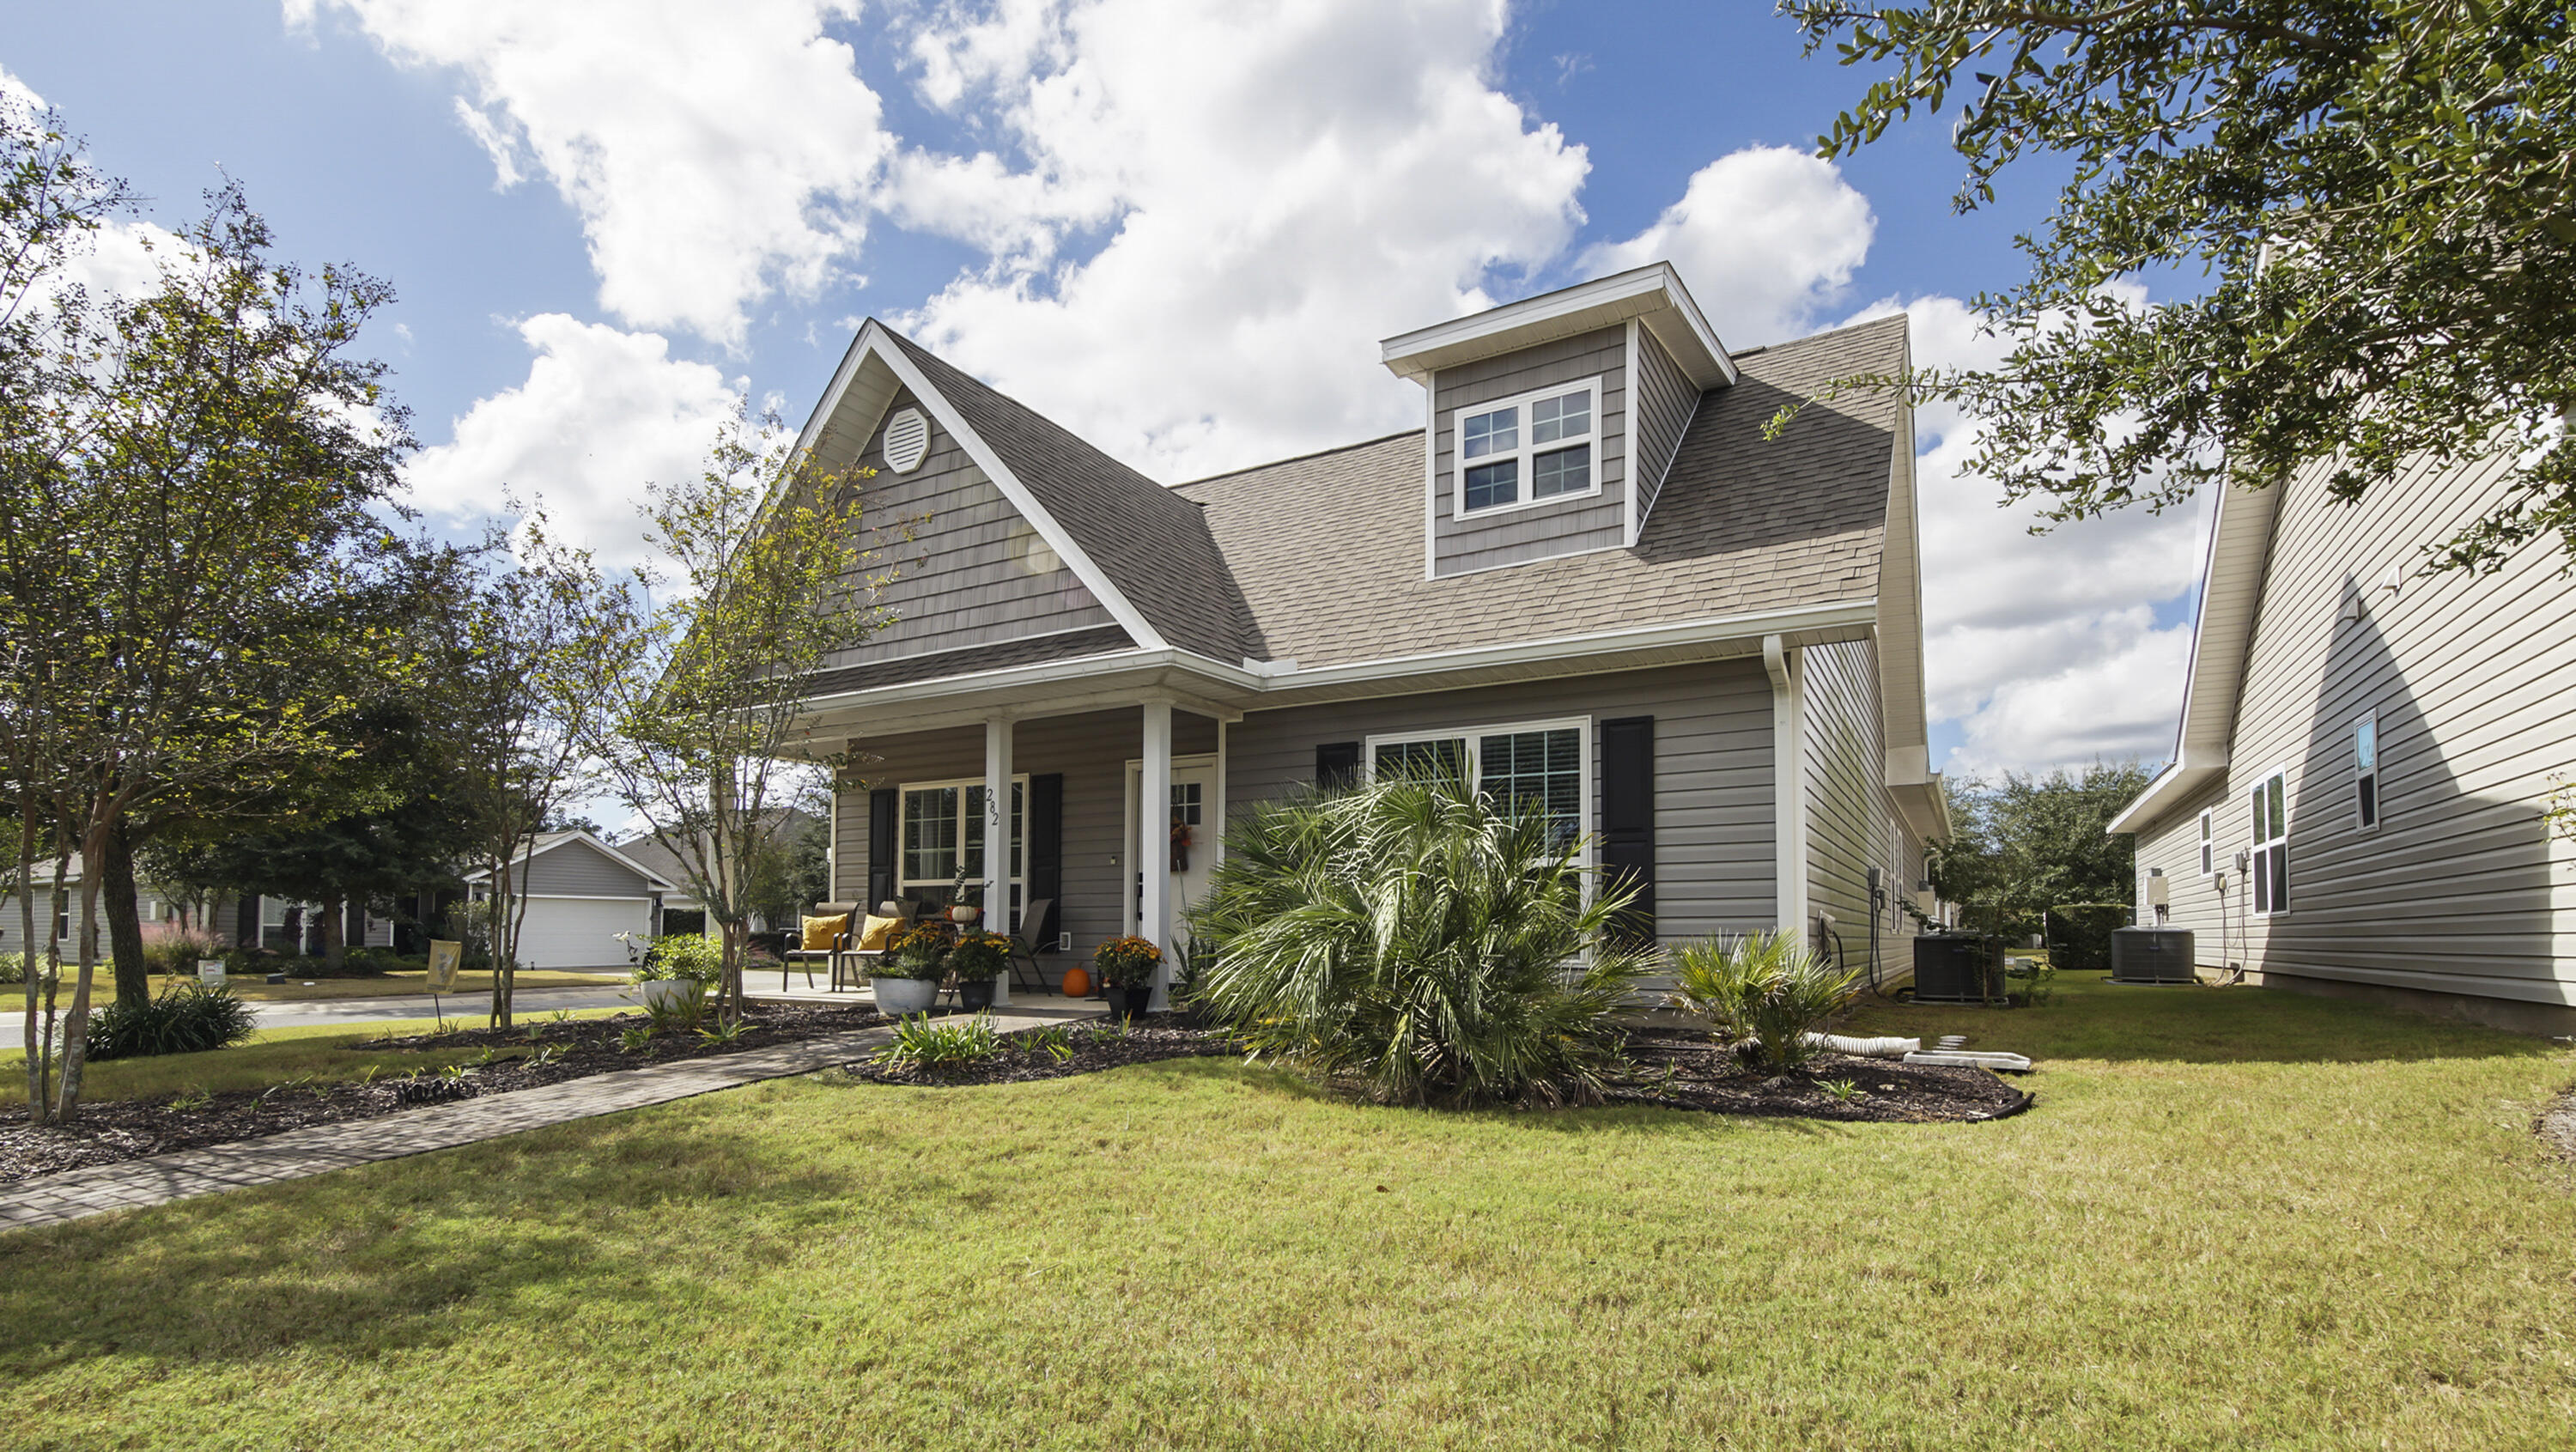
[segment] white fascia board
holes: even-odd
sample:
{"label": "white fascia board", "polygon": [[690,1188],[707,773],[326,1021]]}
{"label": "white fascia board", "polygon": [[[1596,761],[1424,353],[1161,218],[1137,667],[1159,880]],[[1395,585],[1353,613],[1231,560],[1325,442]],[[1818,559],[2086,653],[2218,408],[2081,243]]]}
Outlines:
{"label": "white fascia board", "polygon": [[1899,752],[1924,756],[1921,776],[1889,777],[1890,782],[1928,779],[1928,717],[1914,439],[1911,407],[1901,406],[1892,453],[1880,559],[1880,614],[1874,652],[1887,754],[1892,764]]}
{"label": "white fascia board", "polygon": [[1695,384],[1703,389],[1734,384],[1740,376],[1735,364],[1668,262],[1657,263],[1381,340],[1382,361],[1399,376],[1418,379],[1471,357],[1644,317]]}
{"label": "white fascia board", "polygon": [[1164,649],[1167,642],[969,425],[900,349],[885,341],[883,325],[871,319],[862,332],[862,348],[867,355],[878,358],[933,412],[995,485],[1138,644],[1147,649]]}
{"label": "white fascia board", "polygon": [[1025,665],[807,698],[807,712],[902,705],[983,690],[1020,690],[1097,676],[1163,669],[1183,671],[1246,699],[1270,692],[1298,691],[1517,665],[1543,665],[1631,651],[1760,639],[1766,636],[1866,626],[1875,614],[1875,601],[1861,600],[1563,637],[1310,668],[1252,670],[1168,646]]}
{"label": "white fascia board", "polygon": [[2228,754],[2222,751],[2213,754],[2187,752],[2166,767],[2134,801],[2124,808],[2105,828],[2105,835],[2140,832],[2155,824],[2180,801],[2185,800],[2228,768]]}
{"label": "white fascia board", "polygon": [[[583,842],[640,876],[657,890],[667,891],[674,890],[675,885],[665,881],[652,870],[630,858],[611,845],[586,831],[575,829],[553,835],[553,839],[540,845],[533,843],[514,860],[513,867],[523,867],[536,858],[574,841]],[[488,868],[478,868],[461,875],[460,881],[479,881],[489,878]]]}

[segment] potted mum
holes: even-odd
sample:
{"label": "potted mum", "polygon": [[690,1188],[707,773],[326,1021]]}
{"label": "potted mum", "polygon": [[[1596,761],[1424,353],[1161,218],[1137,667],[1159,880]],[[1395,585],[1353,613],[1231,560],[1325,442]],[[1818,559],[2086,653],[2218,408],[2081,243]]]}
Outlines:
{"label": "potted mum", "polygon": [[1008,968],[1010,939],[997,934],[968,930],[961,934],[946,958],[947,967],[955,974],[961,1008],[971,1012],[990,1008],[996,997],[998,978]]}
{"label": "potted mum", "polygon": [[871,972],[871,986],[880,1012],[894,1016],[926,1012],[935,1004],[940,983],[947,971],[946,959],[954,941],[943,923],[924,922],[895,937]]}
{"label": "potted mum", "polygon": [[1093,963],[1119,1017],[1134,1020],[1146,1012],[1152,994],[1153,974],[1165,955],[1149,940],[1132,936],[1108,940],[1096,951]]}

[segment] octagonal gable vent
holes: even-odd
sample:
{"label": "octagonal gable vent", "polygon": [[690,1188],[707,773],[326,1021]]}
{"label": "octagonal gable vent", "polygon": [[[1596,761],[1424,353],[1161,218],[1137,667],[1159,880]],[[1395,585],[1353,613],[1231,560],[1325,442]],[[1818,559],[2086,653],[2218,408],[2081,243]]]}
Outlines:
{"label": "octagonal gable vent", "polygon": [[897,473],[909,473],[918,467],[926,455],[928,443],[928,423],[918,409],[907,408],[891,416],[883,436],[883,453],[887,465]]}

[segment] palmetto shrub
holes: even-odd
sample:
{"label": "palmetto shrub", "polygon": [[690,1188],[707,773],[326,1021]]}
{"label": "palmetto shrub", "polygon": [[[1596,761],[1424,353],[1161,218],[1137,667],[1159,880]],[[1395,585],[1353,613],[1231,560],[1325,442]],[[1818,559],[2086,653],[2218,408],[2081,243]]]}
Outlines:
{"label": "palmetto shrub", "polygon": [[1707,1020],[1714,1036],[1758,1067],[1784,1071],[1806,1064],[1817,1051],[1804,1037],[1851,1001],[1860,970],[1837,968],[1811,951],[1793,932],[1769,932],[1690,944],[1675,953],[1673,1005]]}
{"label": "palmetto shrub", "polygon": [[184,978],[156,998],[117,1001],[91,1016],[87,1024],[86,1056],[93,1061],[215,1050],[248,1039],[257,1028],[250,1007],[227,986],[206,987]]}
{"label": "palmetto shrub", "polygon": [[1416,1105],[1549,1104],[1593,1101],[1624,1063],[1622,1035],[1611,1019],[1644,970],[1641,954],[1611,942],[1610,928],[1630,894],[1605,890],[1551,815],[1535,802],[1497,802],[1452,779],[1402,778],[1264,804],[1242,815],[1227,833],[1227,851],[1189,925],[1197,948],[1195,1006],[1238,1034],[1255,1055],[1294,1065],[1381,1102]]}

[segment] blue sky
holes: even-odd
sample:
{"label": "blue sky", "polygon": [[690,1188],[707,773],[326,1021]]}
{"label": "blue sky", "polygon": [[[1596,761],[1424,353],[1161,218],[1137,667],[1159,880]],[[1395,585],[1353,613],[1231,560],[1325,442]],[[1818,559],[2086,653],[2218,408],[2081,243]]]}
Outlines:
{"label": "blue sky", "polygon": [[[1946,115],[1905,128],[1836,168],[1798,156],[1869,78],[1817,57],[1759,0],[1637,5],[1317,0],[1271,6],[1108,0],[850,6],[826,0],[517,5],[498,0],[104,0],[79,6],[12,4],[0,69],[62,111],[105,167],[136,182],[156,223],[180,222],[221,174],[238,179],[298,260],[350,262],[394,281],[402,297],[375,341],[426,444],[414,490],[431,520],[458,528],[530,489],[613,555],[642,481],[685,468],[726,390],[739,387],[801,419],[861,316],[882,315],[1158,477],[1173,479],[1400,427],[1419,405],[1366,359],[1370,339],[1659,255],[1674,259],[1730,343],[1744,347],[1900,306],[1914,313],[1918,360],[1973,358],[1982,346],[1957,301],[2020,275],[2011,237],[2041,216],[2048,178],[2028,176],[1992,212],[1954,216]],[[1954,769],[2032,768],[2163,749],[2169,740],[2197,552],[2195,518],[2123,518],[2035,541],[1982,482],[1956,472],[1966,430],[1934,409],[1922,419],[1927,611],[1937,754]]]}

